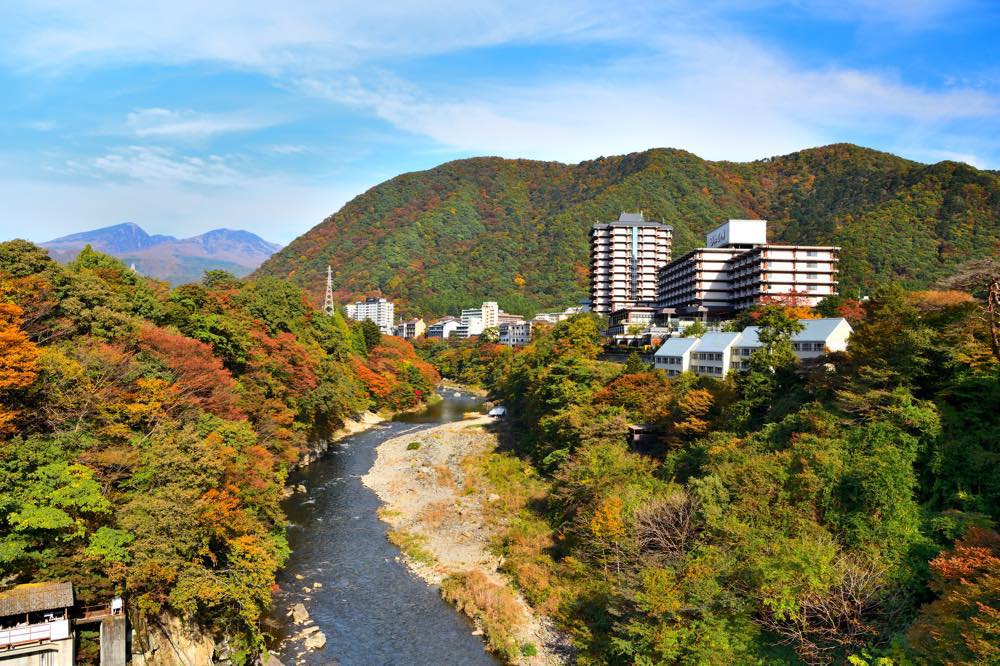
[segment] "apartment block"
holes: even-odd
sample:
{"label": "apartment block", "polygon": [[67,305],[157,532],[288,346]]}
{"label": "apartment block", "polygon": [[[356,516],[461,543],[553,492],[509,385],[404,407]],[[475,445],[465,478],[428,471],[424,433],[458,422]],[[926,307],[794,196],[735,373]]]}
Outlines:
{"label": "apartment block", "polygon": [[461,312],[460,320],[462,324],[467,332],[463,337],[467,337],[480,334],[487,328],[498,328],[500,321],[500,314],[507,314],[502,312],[497,303],[489,301],[483,303],[479,308],[463,309]]}
{"label": "apartment block", "polygon": [[646,220],[643,213],[627,213],[623,212],[617,221],[593,225],[590,233],[591,245],[591,310],[600,314],[607,315],[614,311],[643,302],[653,303],[656,299],[657,283],[657,271],[669,262],[671,254],[672,227],[658,222]]}
{"label": "apartment block", "polygon": [[527,345],[531,340],[532,332],[532,322],[522,320],[515,322],[511,321],[501,322],[499,326],[499,343],[503,345],[514,347]]}
{"label": "apartment block", "polygon": [[405,339],[413,339],[425,335],[427,328],[426,324],[422,318],[417,318],[398,324],[395,329],[395,335]]}
{"label": "apartment block", "polygon": [[706,236],[707,246],[689,252],[661,268],[658,274],[657,307],[672,314],[692,316],[723,316],[749,308],[767,297],[795,296],[807,304],[814,305],[827,296],[836,294],[839,248],[830,246],[803,246],[768,244],[766,240],[766,220],[730,220]]}
{"label": "apartment block", "polygon": [[394,304],[384,298],[367,298],[363,301],[358,301],[345,305],[346,314],[351,319],[358,321],[370,320],[377,324],[382,334],[392,335],[394,331]]}

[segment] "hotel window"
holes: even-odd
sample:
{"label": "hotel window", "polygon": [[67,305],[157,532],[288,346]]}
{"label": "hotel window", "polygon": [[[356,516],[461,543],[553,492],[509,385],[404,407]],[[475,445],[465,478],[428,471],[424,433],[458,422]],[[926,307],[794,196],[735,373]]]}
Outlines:
{"label": "hotel window", "polygon": [[807,262],[806,267],[809,268],[816,268],[818,267],[818,263],[816,262]]}
{"label": "hotel window", "polygon": [[809,257],[818,257],[818,252],[816,251],[811,250],[806,252],[806,256]]}
{"label": "hotel window", "polygon": [[815,273],[807,273],[806,278],[810,280],[814,280],[818,279],[818,275]]}
{"label": "hotel window", "polygon": [[818,289],[818,285],[812,284],[808,284],[810,285],[806,285],[807,292],[808,291],[817,291]]}

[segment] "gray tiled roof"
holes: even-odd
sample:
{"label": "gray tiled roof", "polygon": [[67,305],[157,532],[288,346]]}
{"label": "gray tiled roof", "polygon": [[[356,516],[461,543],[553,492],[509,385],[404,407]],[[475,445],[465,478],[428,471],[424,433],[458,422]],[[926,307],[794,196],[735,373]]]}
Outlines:
{"label": "gray tiled roof", "polygon": [[19,615],[34,612],[69,607],[74,605],[74,596],[72,582],[44,582],[42,583],[31,583],[20,585],[0,593],[0,616]]}

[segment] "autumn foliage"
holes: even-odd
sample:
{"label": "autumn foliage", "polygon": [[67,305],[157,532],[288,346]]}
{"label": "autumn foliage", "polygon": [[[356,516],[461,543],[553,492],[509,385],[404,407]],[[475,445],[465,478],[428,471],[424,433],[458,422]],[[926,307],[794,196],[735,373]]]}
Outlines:
{"label": "autumn foliage", "polygon": [[170,392],[177,404],[194,405],[223,418],[236,419],[244,416],[236,404],[238,400],[234,381],[219,359],[213,355],[209,345],[154,326],[144,326],[140,331],[140,344],[142,349],[146,350],[165,365],[173,379]]}
{"label": "autumn foliage", "polygon": [[388,338],[371,350],[361,326],[312,310],[301,290],[281,280],[240,281],[224,272],[210,271],[201,283],[172,288],[135,274],[117,260],[86,247],[72,263],[62,267],[29,242],[0,242],[0,580],[5,583],[54,578],[72,580],[81,604],[101,602],[127,587],[130,616],[140,625],[165,613],[179,616],[228,642],[235,655],[258,655],[263,644],[261,620],[269,608],[276,574],[288,553],[281,502],[286,476],[312,442],[323,438],[366,409],[415,407],[433,388],[437,372],[416,357],[410,344]]}
{"label": "autumn foliage", "polygon": [[21,327],[22,319],[22,309],[13,303],[0,301],[0,434],[11,429],[18,412],[5,406],[3,399],[4,392],[24,388],[31,384],[37,376],[40,350],[28,337]]}

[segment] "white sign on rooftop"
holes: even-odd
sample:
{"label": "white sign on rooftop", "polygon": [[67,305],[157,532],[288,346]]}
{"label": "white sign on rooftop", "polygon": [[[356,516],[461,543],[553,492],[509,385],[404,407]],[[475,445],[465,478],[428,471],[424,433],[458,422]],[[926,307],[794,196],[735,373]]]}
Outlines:
{"label": "white sign on rooftop", "polygon": [[766,243],[766,220],[746,220],[730,219],[726,223],[706,235],[707,247],[723,247],[727,245],[760,245]]}

